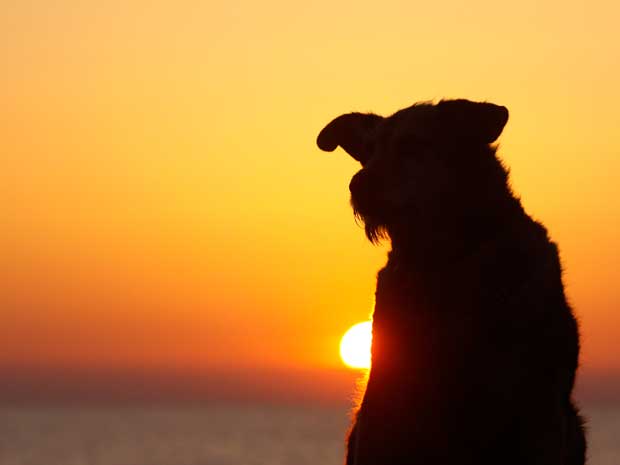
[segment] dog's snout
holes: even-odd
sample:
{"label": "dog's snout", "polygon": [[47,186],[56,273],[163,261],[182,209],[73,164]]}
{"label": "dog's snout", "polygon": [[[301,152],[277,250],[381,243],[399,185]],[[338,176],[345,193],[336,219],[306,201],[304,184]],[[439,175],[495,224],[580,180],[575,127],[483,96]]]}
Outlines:
{"label": "dog's snout", "polygon": [[363,170],[354,175],[349,184],[349,190],[352,196],[361,199],[367,199],[368,197],[372,197],[372,191],[373,193],[371,178],[370,174],[365,170]]}
{"label": "dog's snout", "polygon": [[362,189],[363,180],[364,174],[363,176],[363,172],[359,172],[355,174],[351,180],[349,185],[349,189],[352,195],[354,195],[359,194]]}
{"label": "dog's snout", "polygon": [[365,170],[363,170],[354,175],[350,182],[349,187],[353,207],[356,212],[366,215],[372,213],[376,208],[376,202],[375,198],[376,194],[375,185],[370,174]]}

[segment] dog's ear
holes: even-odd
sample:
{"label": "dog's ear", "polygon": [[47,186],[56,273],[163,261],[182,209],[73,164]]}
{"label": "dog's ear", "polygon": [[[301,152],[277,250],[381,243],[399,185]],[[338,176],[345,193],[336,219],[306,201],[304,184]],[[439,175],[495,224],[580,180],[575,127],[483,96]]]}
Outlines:
{"label": "dog's ear", "polygon": [[350,155],[355,159],[363,164],[367,161],[370,155],[367,151],[365,142],[368,135],[383,118],[375,114],[349,113],[340,116],[331,121],[320,133],[317,138],[317,145],[321,150],[330,152],[340,146]]}
{"label": "dog's ear", "polygon": [[463,100],[450,100],[442,101],[436,105],[439,112],[439,120],[442,132],[446,130],[449,135],[455,135],[463,139],[473,140],[477,142],[488,143],[494,142],[500,135],[508,119],[509,114],[507,108],[493,104],[484,102],[480,103]]}

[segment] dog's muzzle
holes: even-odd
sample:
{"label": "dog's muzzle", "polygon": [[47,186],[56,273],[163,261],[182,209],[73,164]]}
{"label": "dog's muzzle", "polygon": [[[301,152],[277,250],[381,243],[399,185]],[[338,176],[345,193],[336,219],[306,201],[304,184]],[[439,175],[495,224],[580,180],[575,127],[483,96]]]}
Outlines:
{"label": "dog's muzzle", "polygon": [[349,187],[351,198],[353,208],[360,214],[373,214],[375,207],[377,192],[369,174],[366,170],[361,170],[353,176],[350,182]]}

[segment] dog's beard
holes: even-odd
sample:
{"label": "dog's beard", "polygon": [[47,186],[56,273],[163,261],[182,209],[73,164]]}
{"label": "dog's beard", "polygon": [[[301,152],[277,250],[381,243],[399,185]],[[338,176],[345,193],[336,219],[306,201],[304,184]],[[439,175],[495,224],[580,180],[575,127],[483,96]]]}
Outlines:
{"label": "dog's beard", "polygon": [[375,216],[361,213],[355,206],[352,201],[353,212],[357,223],[363,223],[366,235],[370,242],[374,244],[377,244],[388,236],[385,223]]}

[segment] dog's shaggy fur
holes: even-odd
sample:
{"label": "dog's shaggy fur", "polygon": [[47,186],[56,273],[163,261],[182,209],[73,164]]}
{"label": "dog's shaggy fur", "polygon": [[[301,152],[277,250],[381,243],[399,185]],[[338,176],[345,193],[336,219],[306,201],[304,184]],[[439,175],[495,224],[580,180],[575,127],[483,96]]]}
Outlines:
{"label": "dog's shaggy fur", "polygon": [[372,366],[364,396],[349,435],[347,464],[354,465],[475,465],[583,465],[586,448],[582,422],[571,398],[579,352],[577,324],[564,296],[558,252],[543,226],[528,216],[509,188],[507,171],[497,158],[494,145],[508,118],[506,107],[463,100],[446,100],[436,104],[420,103],[385,118],[372,114],[350,113],[336,118],[323,129],[316,141],[321,149],[332,152],[339,145],[364,166],[350,181],[351,201],[355,213],[364,223],[367,236],[373,243],[388,237],[393,245],[386,266],[379,272],[373,321]]}

